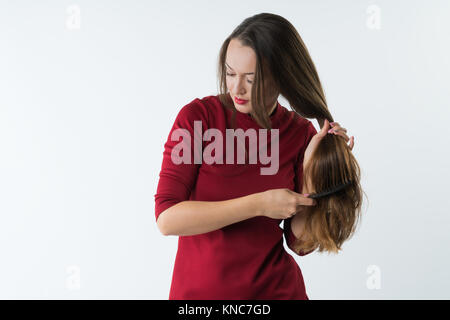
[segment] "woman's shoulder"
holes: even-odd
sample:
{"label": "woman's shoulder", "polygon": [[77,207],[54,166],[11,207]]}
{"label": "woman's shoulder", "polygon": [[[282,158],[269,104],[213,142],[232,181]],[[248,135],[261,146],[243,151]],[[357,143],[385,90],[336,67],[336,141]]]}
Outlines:
{"label": "woman's shoulder", "polygon": [[178,123],[178,127],[194,127],[196,122],[201,121],[203,130],[207,130],[209,128],[214,127],[216,121],[220,121],[222,117],[223,110],[220,110],[222,107],[220,99],[217,95],[210,95],[200,98],[195,98],[181,107],[177,114],[175,122]]}
{"label": "woman's shoulder", "polygon": [[221,103],[217,95],[209,95],[202,98],[195,98],[186,104],[181,108],[180,113],[184,116],[192,117],[192,116],[196,117],[209,118],[211,113],[212,115],[216,109],[221,108]]}

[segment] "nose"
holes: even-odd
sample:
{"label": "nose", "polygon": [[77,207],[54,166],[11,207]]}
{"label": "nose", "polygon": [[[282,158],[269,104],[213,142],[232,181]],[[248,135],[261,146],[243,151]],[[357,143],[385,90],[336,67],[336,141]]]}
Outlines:
{"label": "nose", "polygon": [[244,82],[242,82],[246,79],[241,78],[243,79],[238,79],[233,82],[232,88],[232,92],[236,95],[242,96],[245,95],[246,90],[245,87]]}

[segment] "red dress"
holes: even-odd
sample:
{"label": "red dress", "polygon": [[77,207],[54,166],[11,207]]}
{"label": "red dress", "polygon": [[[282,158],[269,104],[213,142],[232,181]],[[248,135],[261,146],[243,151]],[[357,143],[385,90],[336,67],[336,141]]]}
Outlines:
{"label": "red dress", "polygon": [[[164,146],[163,159],[155,199],[155,215],[157,220],[160,213],[179,202],[187,200],[218,201],[231,199],[271,189],[286,188],[301,193],[302,183],[302,165],[304,152],[310,140],[317,132],[311,122],[277,103],[277,107],[270,117],[273,129],[279,129],[279,156],[278,173],[270,175],[262,175],[259,168],[270,167],[271,163],[262,165],[259,156],[256,163],[237,164],[237,140],[235,140],[235,162],[226,163],[226,155],[223,153],[223,164],[206,164],[204,154],[200,164],[194,160],[194,150],[205,153],[205,147],[215,139],[208,140],[201,136],[209,128],[217,128],[221,133],[226,146],[226,135],[227,121],[233,112],[225,108],[217,97],[212,95],[200,99],[196,98],[181,109],[178,114]],[[281,219],[274,219],[262,216],[257,216],[207,233],[190,236],[179,236],[177,253],[173,270],[169,299],[204,300],[225,300],[308,299],[301,270],[293,257],[283,247],[283,234],[290,249],[295,237],[289,225],[292,218],[284,219],[283,229],[280,227]],[[182,127],[191,137],[191,163],[174,164],[171,157],[172,149],[182,141],[180,137],[171,141],[172,131]],[[262,129],[249,114],[236,111],[236,128],[249,129]],[[271,150],[271,135],[268,130],[267,135],[267,150]],[[202,151],[195,147],[194,140],[202,147]],[[201,121],[195,127],[193,121]],[[311,252],[297,254],[303,256]],[[249,151],[249,146],[246,138],[246,146]]]}

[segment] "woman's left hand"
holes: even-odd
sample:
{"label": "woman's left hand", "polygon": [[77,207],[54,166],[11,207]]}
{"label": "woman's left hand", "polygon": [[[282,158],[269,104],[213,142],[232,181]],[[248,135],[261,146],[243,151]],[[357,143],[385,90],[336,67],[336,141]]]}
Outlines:
{"label": "woman's left hand", "polygon": [[305,168],[313,152],[316,148],[320,142],[320,140],[328,134],[333,134],[342,136],[346,141],[346,142],[350,141],[349,147],[352,151],[354,144],[354,136],[348,137],[346,133],[348,129],[341,127],[339,123],[335,122],[329,123],[327,119],[325,119],[324,124],[321,130],[317,134],[313,136],[304,153],[303,168]]}

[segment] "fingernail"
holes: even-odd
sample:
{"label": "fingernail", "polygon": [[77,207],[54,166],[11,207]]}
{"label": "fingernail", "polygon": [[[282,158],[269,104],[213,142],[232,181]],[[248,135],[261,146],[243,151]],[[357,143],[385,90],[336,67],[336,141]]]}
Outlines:
{"label": "fingernail", "polygon": [[333,129],[329,129],[328,132],[329,133],[333,132]]}
{"label": "fingernail", "polygon": [[336,122],[332,122],[329,124],[333,127],[335,123]]}
{"label": "fingernail", "polygon": [[302,194],[305,196],[309,196],[309,194]]}

